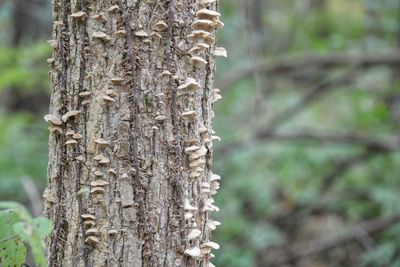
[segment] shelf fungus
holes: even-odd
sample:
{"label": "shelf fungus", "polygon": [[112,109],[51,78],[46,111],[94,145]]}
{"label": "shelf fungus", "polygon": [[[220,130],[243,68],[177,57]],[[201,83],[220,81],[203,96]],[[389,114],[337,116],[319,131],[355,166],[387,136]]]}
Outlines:
{"label": "shelf fungus", "polygon": [[182,117],[184,118],[192,121],[196,119],[197,113],[196,111],[186,111],[182,113]]}
{"label": "shelf fungus", "polygon": [[114,229],[110,229],[109,231],[108,229],[108,234],[111,235],[117,235],[118,233],[118,231]]}
{"label": "shelf fungus", "polygon": [[148,37],[148,33],[143,30],[139,30],[135,32],[135,36],[140,37]]}
{"label": "shelf fungus", "polygon": [[208,5],[212,4],[216,2],[216,0],[201,0],[200,3],[202,5]]}
{"label": "shelf fungus", "polygon": [[202,43],[198,43],[188,51],[191,54],[195,54],[203,52],[207,49],[211,47],[208,44],[204,43],[200,42]]}
{"label": "shelf fungus", "polygon": [[201,159],[197,159],[189,163],[189,165],[191,168],[203,165],[205,164],[205,160]]}
{"label": "shelf fungus", "polygon": [[164,21],[161,20],[159,21],[154,25],[153,29],[157,31],[162,31],[166,30],[168,26]]}
{"label": "shelf fungus", "polygon": [[188,236],[188,240],[190,241],[195,239],[201,235],[201,231],[198,229],[193,229],[189,232]]}
{"label": "shelf fungus", "polygon": [[184,252],[184,254],[189,256],[193,258],[201,258],[202,256],[202,251],[197,247],[192,247],[194,248],[186,249]]}
{"label": "shelf fungus", "polygon": [[84,92],[80,92],[79,95],[81,98],[85,98],[89,97],[92,93],[89,91],[82,91]]}
{"label": "shelf fungus", "polygon": [[204,49],[208,48],[215,43],[215,39],[211,33],[207,31],[201,30],[195,30],[190,34],[188,36],[188,40],[191,42],[198,42],[197,45],[203,43],[209,47],[207,47],[203,45]]}
{"label": "shelf fungus", "polygon": [[213,53],[216,57],[217,56],[227,57],[227,52],[225,48],[223,47],[216,47]]}
{"label": "shelf fungus", "polygon": [[93,32],[92,37],[93,40],[108,41],[112,40],[111,39],[110,36],[103,32]]}
{"label": "shelf fungus", "polygon": [[215,11],[204,8],[198,11],[197,10],[196,17],[199,19],[205,19],[214,21],[215,20],[219,20],[219,18],[221,15],[220,13]]}
{"label": "shelf fungus", "polygon": [[217,228],[216,227],[221,225],[222,224],[218,221],[212,221],[208,222],[207,226],[209,230],[213,231]]}
{"label": "shelf fungus", "polygon": [[155,120],[158,122],[162,122],[166,120],[166,116],[160,115],[159,115],[155,117]]}
{"label": "shelf fungus", "polygon": [[99,138],[95,140],[95,142],[98,146],[103,148],[109,146],[110,144],[111,143],[106,140],[102,138]]}
{"label": "shelf fungus", "polygon": [[104,188],[100,186],[95,186],[97,187],[93,187],[90,191],[91,194],[101,194],[105,192],[105,189]]}
{"label": "shelf fungus", "polygon": [[62,116],[62,121],[66,122],[70,119],[73,118],[78,117],[81,112],[77,110],[73,110],[71,111],[70,111],[66,113]]}
{"label": "shelf fungus", "polygon": [[99,186],[102,187],[109,184],[107,181],[101,179],[97,179],[99,180],[96,180],[90,183],[91,186],[95,187]]}
{"label": "shelf fungus", "polygon": [[212,32],[215,28],[215,24],[213,21],[206,19],[197,19],[193,22],[192,27],[192,29],[195,30],[202,30],[208,32]]}
{"label": "shelf fungus", "polygon": [[96,225],[96,221],[94,220],[85,220],[83,223],[85,227],[89,227],[89,228],[94,226]]}
{"label": "shelf fungus", "polygon": [[65,143],[65,145],[70,146],[74,146],[78,144],[78,142],[77,141],[72,139],[73,140],[67,140]]}
{"label": "shelf fungus", "polygon": [[206,255],[210,254],[211,250],[212,249],[216,249],[217,251],[220,247],[220,245],[214,242],[210,241],[208,242],[206,242],[201,245],[201,253],[205,255]]}
{"label": "shelf fungus", "polygon": [[213,96],[212,101],[213,103],[223,98],[222,97],[219,93],[220,91],[220,89],[213,89]]}
{"label": "shelf fungus", "polygon": [[106,164],[110,163],[110,162],[109,158],[108,158],[102,154],[99,154],[95,156],[94,159],[94,160],[98,161],[99,164]]}
{"label": "shelf fungus", "polygon": [[96,217],[94,215],[87,213],[86,214],[82,214],[81,216],[83,219],[84,220],[96,220]]}
{"label": "shelf fungus", "polygon": [[87,16],[86,12],[82,11],[78,11],[78,12],[73,13],[69,16],[72,18],[76,20],[81,20],[81,21],[85,20]]}
{"label": "shelf fungus", "polygon": [[213,205],[214,201],[214,199],[212,198],[208,198],[210,199],[206,199],[204,203],[204,206],[202,210],[203,212],[210,211],[214,211],[219,212],[220,210],[217,206]]}
{"label": "shelf fungus", "polygon": [[192,56],[190,60],[191,64],[195,67],[201,67],[206,65],[207,63],[207,61],[201,57],[199,56]]}
{"label": "shelf fungus", "polygon": [[78,133],[76,133],[72,135],[72,138],[78,140],[82,139],[83,135],[82,137],[82,134]]}
{"label": "shelf fungus", "polygon": [[119,5],[112,5],[107,11],[111,13],[114,12],[116,12],[120,10],[118,6]]}
{"label": "shelf fungus", "polygon": [[110,103],[114,103],[116,100],[111,97],[107,95],[103,95],[102,98],[103,99],[105,103],[109,104]]}
{"label": "shelf fungus", "polygon": [[55,125],[59,126],[62,125],[62,122],[58,116],[52,114],[48,114],[44,116],[44,120],[47,122],[52,123],[50,124]]}
{"label": "shelf fungus", "polygon": [[85,243],[92,245],[96,245],[100,242],[98,238],[94,236],[89,236],[85,239]]}
{"label": "shelf fungus", "polygon": [[199,83],[198,83],[192,78],[188,77],[185,81],[184,83],[179,86],[178,85],[178,90],[180,95],[187,93],[194,93],[198,91],[201,87],[200,87]]}
{"label": "shelf fungus", "polygon": [[92,228],[88,229],[85,233],[87,236],[92,235],[97,235],[99,232],[97,228]]}
{"label": "shelf fungus", "polygon": [[126,31],[124,30],[119,30],[113,33],[113,34],[118,37],[124,37],[126,35]]}
{"label": "shelf fungus", "polygon": [[[103,176],[102,172],[98,170],[96,172],[95,170],[93,174],[97,177],[99,177]],[[96,158],[95,156],[95,160],[98,160]]]}
{"label": "shelf fungus", "polygon": [[111,77],[111,82],[116,85],[121,85],[123,83],[124,79],[125,78],[119,77],[113,77],[112,79]]}

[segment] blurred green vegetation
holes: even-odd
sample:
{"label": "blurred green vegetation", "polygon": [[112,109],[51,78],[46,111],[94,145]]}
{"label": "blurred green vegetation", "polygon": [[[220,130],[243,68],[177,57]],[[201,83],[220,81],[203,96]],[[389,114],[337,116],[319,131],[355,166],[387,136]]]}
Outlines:
{"label": "blurred green vegetation", "polygon": [[[325,193],[321,188],[325,177],[337,168],[336,164],[366,152],[365,146],[346,143],[294,141],[283,142],[257,140],[252,136],[256,130],[267,126],[266,122],[296,103],[319,82],[350,71],[344,68],[325,72],[319,69],[312,70],[320,76],[305,81],[283,76],[266,76],[261,88],[263,97],[258,112],[254,109],[256,84],[251,76],[237,82],[230,88],[222,88],[223,100],[216,103],[214,129],[224,140],[215,147],[214,171],[223,177],[221,191],[215,198],[222,211],[217,216],[222,225],[216,233],[216,239],[222,246],[214,262],[218,266],[240,267],[265,266],[264,255],[274,253],[278,248],[289,248],[291,244],[337,234],[359,222],[400,212],[400,154],[396,151],[389,153],[377,153],[345,169]],[[265,52],[258,60],[279,58],[283,55],[343,53],[373,53],[393,49],[400,33],[399,13],[400,7],[399,1],[391,0],[300,0],[262,0],[262,27],[264,31],[261,42]],[[279,130],[291,133],[304,129],[313,132],[345,133],[354,132],[377,138],[398,135],[400,118],[395,106],[400,106],[399,70],[383,66],[356,71],[350,83],[336,87],[280,125]],[[45,183],[47,155],[47,131],[39,113],[0,108],[0,199],[15,200],[27,203],[27,198],[20,181],[21,176],[30,176],[41,191]],[[40,91],[48,92],[49,85],[46,60],[50,54],[50,47],[42,40],[36,40],[14,47],[0,42],[0,93],[5,99],[10,89],[22,95]],[[305,260],[300,266],[384,266],[393,267],[400,266],[400,225],[395,225],[368,237],[374,241],[365,249],[362,241],[337,248],[331,253],[324,253]],[[230,58],[218,60],[218,78],[234,69],[252,64],[249,52],[253,40],[245,19],[244,1],[225,0],[220,3],[226,27],[219,32],[219,44],[228,50]],[[223,147],[232,142],[242,143],[224,154]],[[3,31],[9,18],[0,12]]]}

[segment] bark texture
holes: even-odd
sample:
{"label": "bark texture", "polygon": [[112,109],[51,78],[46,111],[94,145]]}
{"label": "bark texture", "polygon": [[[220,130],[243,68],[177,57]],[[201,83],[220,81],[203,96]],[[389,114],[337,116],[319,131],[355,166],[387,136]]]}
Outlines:
{"label": "bark texture", "polygon": [[44,119],[50,123],[48,185],[44,193],[45,212],[55,223],[49,242],[49,266],[213,266],[209,261],[211,248],[218,248],[217,244],[210,242],[211,231],[220,223],[211,219],[210,212],[219,210],[213,203],[213,196],[219,188],[219,176],[211,173],[212,142],[219,139],[212,131],[213,103],[221,97],[213,86],[215,68],[213,55],[225,55],[224,49],[215,47],[215,29],[222,27],[217,10],[217,1],[199,0],[178,1],[174,0],[53,0],[54,21],[53,40],[48,41],[54,49],[53,57],[48,59],[52,83],[50,112]]}

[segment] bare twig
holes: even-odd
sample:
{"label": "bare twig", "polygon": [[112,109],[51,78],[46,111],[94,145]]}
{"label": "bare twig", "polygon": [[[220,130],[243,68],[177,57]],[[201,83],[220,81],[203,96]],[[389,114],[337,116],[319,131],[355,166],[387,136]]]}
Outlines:
{"label": "bare twig", "polygon": [[313,240],[292,246],[288,251],[282,252],[272,260],[265,259],[265,262],[269,262],[270,266],[280,266],[292,262],[297,262],[303,259],[326,252],[339,246],[349,242],[362,239],[367,235],[375,234],[386,229],[400,221],[400,213],[382,218],[378,218],[360,223],[352,227],[348,230],[341,234],[316,240]]}

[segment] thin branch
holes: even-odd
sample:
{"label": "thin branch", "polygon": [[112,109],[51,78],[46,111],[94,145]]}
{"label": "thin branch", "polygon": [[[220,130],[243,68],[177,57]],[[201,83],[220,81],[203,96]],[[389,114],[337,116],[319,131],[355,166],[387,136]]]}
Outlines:
{"label": "thin branch", "polygon": [[366,68],[379,65],[396,66],[400,66],[400,53],[396,50],[386,52],[362,53],[358,54],[340,53],[325,54],[321,55],[315,54],[311,54],[296,56],[285,56],[271,60],[265,60],[254,65],[243,66],[226,73],[217,80],[217,86],[223,90],[229,88],[237,82],[256,72],[261,71],[271,75],[286,74],[290,72],[294,72],[311,68],[324,69],[329,69],[342,66],[356,66],[359,68]]}
{"label": "thin branch", "polygon": [[383,218],[377,218],[357,224],[342,234],[310,241],[300,244],[292,246],[288,251],[282,252],[274,259],[271,261],[265,258],[265,262],[269,262],[267,266],[280,266],[292,262],[298,262],[302,259],[317,255],[326,252],[346,243],[364,238],[365,236],[377,233],[386,229],[400,221],[400,212]]}

